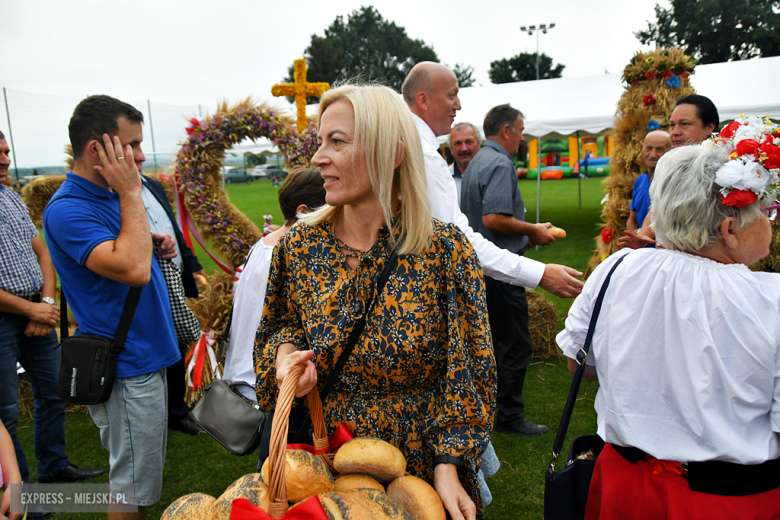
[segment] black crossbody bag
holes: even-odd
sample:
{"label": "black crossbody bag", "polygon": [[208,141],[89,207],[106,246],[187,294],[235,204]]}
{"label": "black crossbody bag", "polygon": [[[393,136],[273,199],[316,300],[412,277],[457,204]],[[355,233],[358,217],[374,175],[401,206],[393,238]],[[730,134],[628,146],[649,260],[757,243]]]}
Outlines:
{"label": "black crossbody bag", "polygon": [[61,294],[61,343],[61,361],[58,385],[58,397],[73,403],[91,405],[105,402],[110,398],[116,375],[118,357],[122,352],[139,299],[142,287],[131,287],[120,320],[115,339],[111,339],[100,335],[84,333],[68,337],[67,304],[63,290]]}
{"label": "black crossbody bag", "polygon": [[[556,461],[561,452],[585,369],[587,357],[605,294],[614,271],[625,258],[624,256],[617,260],[605,279],[595,302],[584,344],[577,355],[578,368],[575,373],[558,430],[554,441],[552,459],[545,476],[544,503],[544,520],[566,520],[583,519],[590,485],[597,458],[604,446],[604,441],[596,434],[586,435],[578,437],[572,442],[565,468],[559,471],[555,470]],[[593,454],[593,459],[577,459],[577,455],[590,450]]]}

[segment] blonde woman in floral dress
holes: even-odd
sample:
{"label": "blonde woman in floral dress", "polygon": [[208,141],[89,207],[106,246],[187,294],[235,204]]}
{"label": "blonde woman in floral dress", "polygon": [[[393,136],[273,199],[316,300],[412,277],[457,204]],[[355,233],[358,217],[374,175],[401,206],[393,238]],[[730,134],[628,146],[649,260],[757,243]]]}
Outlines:
{"label": "blonde woman in floral dress", "polygon": [[[345,422],[357,436],[377,436],[400,448],[408,461],[407,471],[432,483],[453,520],[481,518],[481,498],[477,476],[480,456],[489,441],[495,407],[496,372],[487,317],[482,272],[469,241],[456,226],[435,221],[430,217],[420,140],[408,109],[393,90],[378,86],[344,86],[326,93],[320,103],[319,150],[311,160],[325,178],[326,206],[303,217],[277,245],[271,269],[264,315],[256,339],[255,360],[259,404],[272,409],[279,384],[296,364],[306,365],[295,395],[301,397],[330,374],[357,320],[377,301],[366,317],[366,327],[324,405],[329,432]],[[376,295],[377,281],[395,247],[399,261],[381,293]]]}

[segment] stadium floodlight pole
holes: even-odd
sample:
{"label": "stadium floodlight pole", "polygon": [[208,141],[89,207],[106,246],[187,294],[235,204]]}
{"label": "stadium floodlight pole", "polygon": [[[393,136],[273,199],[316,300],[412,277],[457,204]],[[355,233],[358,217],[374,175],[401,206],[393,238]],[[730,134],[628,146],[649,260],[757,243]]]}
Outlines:
{"label": "stadium floodlight pole", "polygon": [[539,80],[540,78],[539,65],[539,59],[540,55],[539,48],[539,32],[547,34],[547,32],[555,27],[555,23],[548,24],[540,24],[538,30],[536,25],[525,26],[521,26],[520,30],[527,33],[531,37],[535,31],[537,36],[536,57],[536,79]]}
{"label": "stadium floodlight pole", "polygon": [[[547,35],[547,32],[555,27],[555,23],[548,24],[540,24],[538,30],[536,25],[525,26],[521,26],[520,30],[531,36],[536,32],[537,37],[536,56],[536,80],[540,80],[539,63],[540,54],[539,43],[539,33],[541,32]],[[537,182],[536,223],[540,222],[541,174],[541,136],[537,136],[538,142],[538,165]],[[538,250],[538,244],[535,249]]]}

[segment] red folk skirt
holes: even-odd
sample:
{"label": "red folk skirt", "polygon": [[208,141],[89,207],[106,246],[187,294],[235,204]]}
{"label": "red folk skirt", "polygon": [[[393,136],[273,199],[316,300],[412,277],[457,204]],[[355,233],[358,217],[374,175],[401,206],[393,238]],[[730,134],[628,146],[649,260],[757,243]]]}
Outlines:
{"label": "red folk skirt", "polygon": [[749,496],[724,496],[691,491],[678,463],[652,459],[631,463],[618,453],[608,442],[598,457],[590,487],[584,520],[615,520],[619,519],[646,520],[707,520],[724,519],[757,520],[780,519],[780,488]]}

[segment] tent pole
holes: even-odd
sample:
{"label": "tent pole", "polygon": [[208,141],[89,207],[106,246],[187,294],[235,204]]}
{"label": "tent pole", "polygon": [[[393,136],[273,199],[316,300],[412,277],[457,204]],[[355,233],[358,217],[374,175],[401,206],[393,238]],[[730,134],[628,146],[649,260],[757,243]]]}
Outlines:
{"label": "tent pole", "polygon": [[[541,161],[542,153],[541,149],[542,147],[542,140],[541,135],[538,139],[538,161],[537,184],[537,189],[536,212],[536,223],[538,224],[540,221],[540,215],[541,179],[542,165]],[[540,246],[536,245],[534,250],[538,251]]]}

